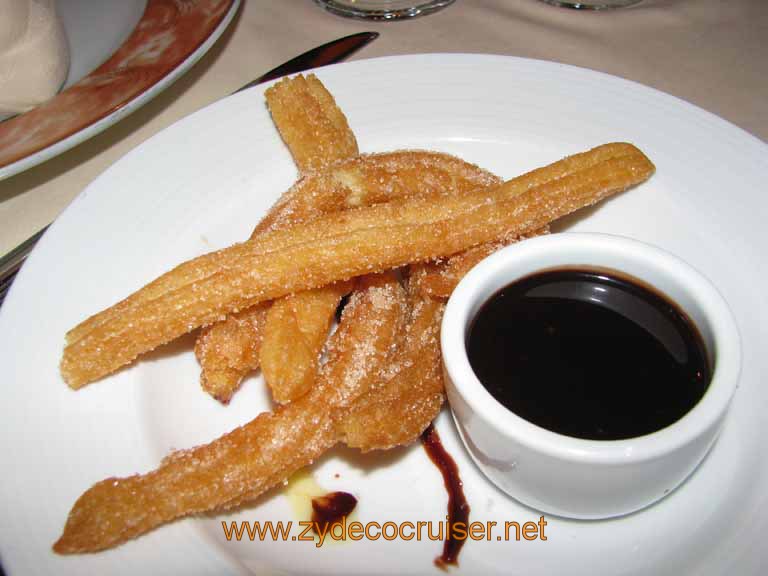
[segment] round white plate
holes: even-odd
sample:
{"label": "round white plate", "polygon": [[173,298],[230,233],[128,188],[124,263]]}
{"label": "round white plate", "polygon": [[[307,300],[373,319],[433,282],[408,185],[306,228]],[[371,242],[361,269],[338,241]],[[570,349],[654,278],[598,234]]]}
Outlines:
{"label": "round white plate", "polygon": [[[183,260],[246,238],[262,214],[295,179],[295,169],[265,110],[262,86],[219,102],[183,120],[132,151],[89,186],[48,231],[20,273],[0,313],[0,365],[4,367],[1,446],[7,465],[0,479],[3,519],[0,535],[1,558],[9,573],[186,573],[266,572],[327,574],[373,572],[439,573],[432,563],[442,544],[431,540],[349,542],[317,548],[310,542],[227,542],[221,521],[299,521],[284,494],[276,489],[243,511],[176,522],[108,552],[64,558],[50,552],[75,499],[96,480],[151,470],[169,450],[204,443],[252,418],[270,404],[258,376],[249,379],[227,408],[201,393],[190,337],[147,356],[133,366],[75,393],[67,388],[57,372],[65,331]],[[349,118],[363,152],[425,147],[457,154],[507,178],[610,140],[635,142],[657,165],[657,174],[647,183],[561,225],[576,230],[616,233],[653,243],[680,255],[711,278],[733,308],[743,339],[743,377],[722,437],[692,478],[659,504],[633,515],[609,521],[577,522],[547,516],[546,541],[497,541],[467,541],[455,573],[611,575],[758,574],[767,559],[762,535],[768,526],[768,487],[764,416],[768,402],[766,342],[768,271],[764,257],[768,148],[757,139],[714,116],[677,99],[630,82],[586,70],[545,62],[485,55],[424,55],[360,61],[317,71]],[[312,469],[323,489],[350,491],[360,499],[355,518],[361,522],[444,521],[447,498],[439,474],[418,445],[390,453],[361,456],[343,448],[332,452]],[[457,461],[475,522],[538,521],[540,514],[502,495],[478,472],[462,448],[446,410],[436,423],[445,445]]]}
{"label": "round white plate", "polygon": [[210,49],[232,20],[239,6],[240,0],[103,0],[96,5],[92,0],[58,0],[56,5],[68,37],[71,61],[68,76],[61,92],[43,104],[27,112],[0,122],[0,180],[32,167],[61,153],[105,130],[153,98],[188,70]]}

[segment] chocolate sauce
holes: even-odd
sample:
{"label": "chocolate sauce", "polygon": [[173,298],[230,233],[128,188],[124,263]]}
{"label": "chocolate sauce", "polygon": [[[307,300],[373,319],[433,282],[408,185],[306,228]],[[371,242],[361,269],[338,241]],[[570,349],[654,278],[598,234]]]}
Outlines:
{"label": "chocolate sauce", "polygon": [[471,325],[467,340],[467,350],[471,366],[483,385],[500,403],[519,416],[541,427],[572,437],[601,440],[627,439],[658,431],[681,418],[701,399],[710,382],[710,371],[704,345],[696,327],[681,309],[658,293],[629,279],[597,271],[562,269],[535,274],[503,288],[483,305]]}
{"label": "chocolate sauce", "polygon": [[[470,508],[463,491],[463,484],[460,478],[458,468],[455,462],[442,445],[439,435],[431,423],[422,434],[421,441],[429,457],[441,472],[448,495],[448,523],[449,527],[458,522],[463,522],[465,527],[469,525],[469,518]],[[445,539],[441,556],[437,557],[434,562],[439,568],[444,568],[448,565],[456,565],[459,553],[464,543],[464,539],[459,540],[453,537],[453,530],[448,529]]]}
{"label": "chocolate sauce", "polygon": [[329,529],[334,523],[341,522],[343,518],[348,516],[354,509],[357,503],[356,497],[346,492],[338,491],[312,499],[313,514],[311,519],[313,523],[313,530],[317,533],[323,533]]}

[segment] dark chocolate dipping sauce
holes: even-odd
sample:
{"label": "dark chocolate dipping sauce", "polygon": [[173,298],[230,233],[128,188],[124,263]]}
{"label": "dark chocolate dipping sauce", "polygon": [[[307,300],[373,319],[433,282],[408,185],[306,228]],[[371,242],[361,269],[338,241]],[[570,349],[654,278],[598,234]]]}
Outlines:
{"label": "dark chocolate dipping sauce", "polygon": [[313,513],[312,514],[313,530],[318,533],[327,531],[333,524],[340,522],[352,512],[357,504],[357,500],[355,496],[346,492],[338,491],[312,499],[312,503]]}
{"label": "dark chocolate dipping sauce", "polygon": [[[462,522],[465,528],[469,526],[469,518],[470,508],[463,491],[463,484],[460,478],[458,468],[454,460],[442,445],[439,435],[431,423],[422,434],[421,439],[422,444],[429,457],[440,471],[448,494],[448,508],[447,521],[449,526]],[[466,539],[458,539],[453,536],[453,530],[449,529],[444,540],[442,555],[435,559],[435,565],[443,569],[450,565],[456,565],[459,553]]]}
{"label": "dark chocolate dipping sauce", "polygon": [[710,382],[710,369],[701,336],[691,320],[674,304],[661,295],[626,278],[597,271],[564,269],[538,273],[506,286],[484,303],[471,325],[467,340],[467,348],[470,364],[482,384],[500,403],[519,416],[543,428],[572,437],[599,440],[620,440],[644,435],[660,430],[680,419],[701,399]]}

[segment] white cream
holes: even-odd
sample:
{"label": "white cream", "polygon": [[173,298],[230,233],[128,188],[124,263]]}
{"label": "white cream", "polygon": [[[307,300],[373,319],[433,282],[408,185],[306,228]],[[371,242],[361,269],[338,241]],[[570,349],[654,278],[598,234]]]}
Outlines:
{"label": "white cream", "polygon": [[69,48],[63,27],[55,9],[55,0],[0,0],[0,115],[24,112],[44,102],[57,93],[66,78],[69,65]]}

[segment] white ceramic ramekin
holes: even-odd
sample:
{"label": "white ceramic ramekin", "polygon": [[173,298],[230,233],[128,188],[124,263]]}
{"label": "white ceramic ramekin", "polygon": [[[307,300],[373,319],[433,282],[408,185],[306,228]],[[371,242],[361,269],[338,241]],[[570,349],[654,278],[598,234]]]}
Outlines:
{"label": "white ceramic ramekin", "polygon": [[[616,236],[597,234],[563,233],[530,239],[507,247],[485,259],[466,275],[449,300],[442,323],[441,342],[448,399],[464,444],[481,470],[501,489],[521,502],[546,513],[581,519],[607,518],[633,512],[656,502],[678,486],[699,464],[717,437],[738,381],[740,370],[740,340],[736,324],[724,299],[705,277],[676,256],[644,243]],[[650,284],[680,306],[696,324],[703,338],[713,371],[711,383],[701,400],[682,419],[656,432],[627,440],[611,441],[584,440],[557,434],[522,419],[499,403],[482,385],[471,368],[466,351],[467,331],[480,306],[501,288],[533,273],[564,267],[611,269]]]}

